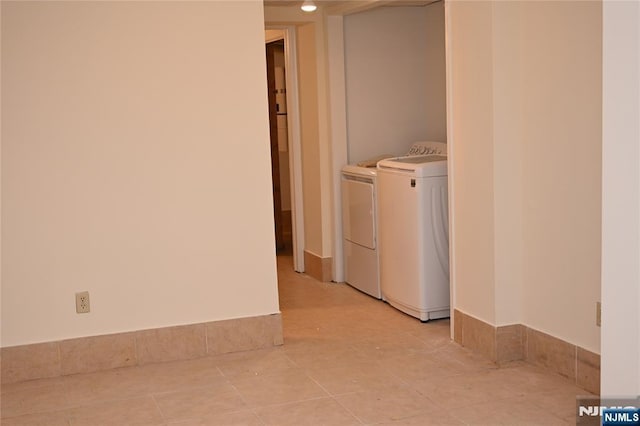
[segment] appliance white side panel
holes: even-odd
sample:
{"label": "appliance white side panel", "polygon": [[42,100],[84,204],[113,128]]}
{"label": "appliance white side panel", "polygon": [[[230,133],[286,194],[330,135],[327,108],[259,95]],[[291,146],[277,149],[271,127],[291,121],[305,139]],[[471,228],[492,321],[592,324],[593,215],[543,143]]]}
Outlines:
{"label": "appliance white side panel", "polygon": [[420,192],[425,195],[420,199],[423,204],[421,217],[419,224],[421,235],[420,241],[422,245],[421,254],[422,263],[421,268],[421,309],[428,311],[448,310],[450,305],[449,266],[448,248],[449,244],[448,233],[448,212],[447,177],[432,177],[417,180],[417,186]]}
{"label": "appliance white side panel", "polygon": [[343,178],[342,184],[343,200],[343,232],[344,238],[369,249],[375,249],[376,245],[375,236],[375,211],[374,188],[373,184]]}
{"label": "appliance white side panel", "polygon": [[381,298],[378,269],[378,254],[376,250],[366,248],[344,239],[345,271],[345,281],[354,287],[370,295],[379,299]]}
{"label": "appliance white side panel", "polygon": [[434,319],[449,316],[448,237],[447,177],[415,178],[413,174],[379,169],[378,175],[378,193],[381,289],[384,296],[390,304],[403,311],[422,320]]}
{"label": "appliance white side panel", "polygon": [[420,262],[419,256],[418,223],[419,194],[416,187],[411,187],[412,176],[408,174],[390,172],[378,170],[378,192],[380,275],[381,290],[384,296],[390,303],[399,302],[416,310],[420,302],[419,277],[419,270],[417,266]]}

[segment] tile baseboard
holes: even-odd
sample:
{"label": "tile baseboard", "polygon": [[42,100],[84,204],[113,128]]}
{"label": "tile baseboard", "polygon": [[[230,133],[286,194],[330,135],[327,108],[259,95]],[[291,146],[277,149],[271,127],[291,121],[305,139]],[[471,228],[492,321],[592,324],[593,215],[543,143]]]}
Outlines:
{"label": "tile baseboard", "polygon": [[501,364],[513,361],[522,360],[555,372],[574,382],[578,386],[595,394],[600,394],[600,355],[594,353],[560,339],[521,324],[496,327],[456,309],[454,313],[454,341],[465,347],[480,353],[495,362]]}
{"label": "tile baseboard", "polygon": [[1,375],[2,384],[82,373],[87,373],[125,367],[154,363],[198,358],[232,352],[261,349],[283,344],[282,319],[280,313],[276,314],[138,331],[99,336],[92,336],[60,341],[0,348]]}
{"label": "tile baseboard", "polygon": [[332,258],[329,257],[325,258],[319,256],[311,252],[305,250],[304,255],[305,273],[310,276],[322,282],[330,282],[332,279]]}
{"label": "tile baseboard", "polygon": [[530,363],[546,368],[574,381],[576,380],[576,368],[577,346],[555,337],[542,332],[529,328],[527,330],[527,345],[525,349],[525,360]]}

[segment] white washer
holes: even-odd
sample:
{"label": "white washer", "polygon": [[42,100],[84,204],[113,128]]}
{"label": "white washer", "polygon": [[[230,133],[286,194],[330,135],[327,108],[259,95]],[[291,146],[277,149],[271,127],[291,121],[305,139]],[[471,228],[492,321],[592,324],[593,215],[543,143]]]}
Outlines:
{"label": "white washer", "polygon": [[361,167],[353,165],[346,165],[342,170],[342,196],[343,234],[345,273],[345,281],[354,287],[376,298],[381,299],[381,292],[379,278],[379,266],[377,236],[376,187],[377,169],[369,167]]}
{"label": "white washer", "polygon": [[380,161],[377,166],[378,204],[378,221],[380,256],[380,280],[382,293],[387,302],[398,309],[423,321],[450,316],[449,283],[447,167],[446,156],[439,155],[399,157]]}

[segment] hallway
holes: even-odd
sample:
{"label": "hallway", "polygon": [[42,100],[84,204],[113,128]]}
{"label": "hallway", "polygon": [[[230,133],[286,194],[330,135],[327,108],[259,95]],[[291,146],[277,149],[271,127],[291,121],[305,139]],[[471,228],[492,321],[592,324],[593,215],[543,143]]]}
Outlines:
{"label": "hallway", "polygon": [[500,368],[450,341],[448,319],[423,324],[345,285],[321,283],[305,275],[292,272],[291,256],[280,256],[278,260],[280,296],[286,345],[277,348],[196,359],[4,385],[2,389],[2,425],[84,426],[93,425],[203,426],[210,425],[351,425],[371,424],[412,425],[574,425],[575,396],[587,393],[559,376],[520,362]]}

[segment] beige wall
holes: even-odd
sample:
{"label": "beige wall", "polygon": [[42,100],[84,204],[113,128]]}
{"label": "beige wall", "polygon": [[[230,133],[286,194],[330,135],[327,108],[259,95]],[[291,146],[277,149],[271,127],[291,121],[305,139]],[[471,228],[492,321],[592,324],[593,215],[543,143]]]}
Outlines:
{"label": "beige wall", "polygon": [[[258,2],[2,2],[2,224],[2,346],[6,346],[278,312],[270,179],[269,148],[262,3]],[[74,292],[90,291],[92,312],[81,316],[75,313]]]}
{"label": "beige wall", "polygon": [[600,347],[600,331],[595,322],[596,302],[600,300],[602,97],[602,15],[600,2],[527,2],[523,3],[523,86],[522,111],[524,119],[523,139],[524,249],[524,312],[527,325],[599,353]]}
{"label": "beige wall", "polygon": [[320,157],[318,111],[317,63],[315,44],[315,23],[310,23],[297,27],[298,65],[302,154],[303,191],[304,203],[305,249],[319,255],[323,254],[322,237],[323,230],[321,214],[322,210],[321,201]]}
{"label": "beige wall", "polygon": [[522,302],[523,284],[523,217],[522,210],[523,196],[522,187],[523,183],[522,126],[522,109],[520,104],[523,90],[521,74],[523,53],[520,44],[520,34],[522,25],[520,21],[520,5],[516,2],[493,2],[493,27],[492,32],[493,54],[493,170],[494,192],[494,231],[495,317],[496,325],[505,325],[523,322]]}
{"label": "beige wall", "polygon": [[450,144],[450,157],[452,161],[450,172],[452,187],[450,207],[453,216],[451,233],[454,263],[455,289],[454,307],[481,320],[495,324],[494,230],[493,149],[493,131],[492,100],[493,96],[491,51],[492,47],[491,31],[492,15],[491,2],[450,2],[449,6],[451,19],[451,80],[452,98]]}
{"label": "beige wall", "polygon": [[600,333],[595,324],[595,305],[600,293],[600,246],[601,70],[601,5],[597,2],[450,2],[453,149],[452,164],[453,181],[452,194],[456,308],[495,325],[521,323],[599,353]]}

